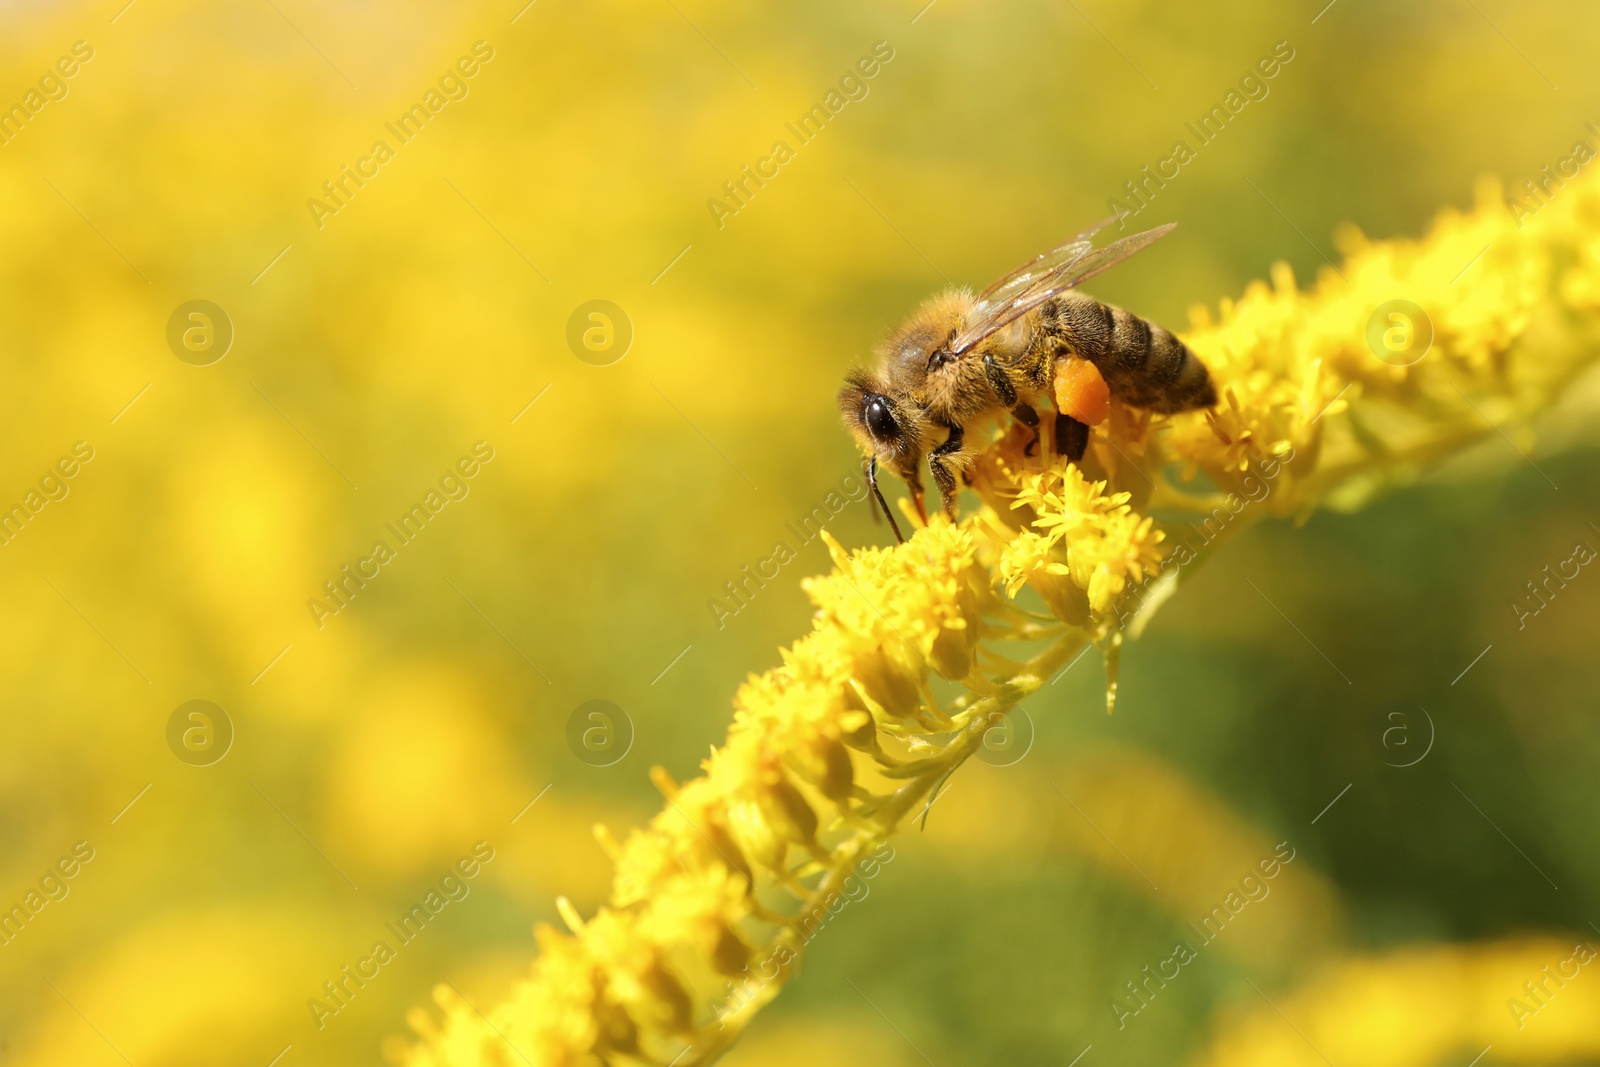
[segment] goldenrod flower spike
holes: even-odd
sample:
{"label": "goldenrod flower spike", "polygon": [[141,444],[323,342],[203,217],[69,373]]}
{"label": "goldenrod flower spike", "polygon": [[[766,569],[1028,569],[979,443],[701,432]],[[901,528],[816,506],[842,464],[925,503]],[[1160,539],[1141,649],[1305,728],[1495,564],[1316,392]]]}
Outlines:
{"label": "goldenrod flower spike", "polygon": [[1271,1003],[1241,998],[1220,1016],[1210,1045],[1194,1062],[1200,1067],[1326,1067],[1327,1062],[1368,1067],[1423,1067],[1470,1060],[1459,1051],[1494,1047],[1497,1062],[1527,1064],[1593,1062],[1600,1053],[1600,986],[1585,980],[1598,952],[1587,934],[1565,940],[1549,937],[1447,945],[1411,946],[1374,955],[1352,954],[1321,963],[1302,986],[1274,996]]}
{"label": "goldenrod flower spike", "polygon": [[[1373,242],[1345,233],[1346,265],[1302,291],[1284,266],[1213,317],[1198,311],[1187,341],[1212,369],[1223,399],[1215,410],[1162,419],[1115,405],[1080,467],[1025,457],[1026,434],[1015,426],[981,452],[970,480],[984,507],[955,525],[937,516],[901,546],[847,551],[829,536],[833,571],[803,583],[817,610],[812,632],[784,651],[783,664],[740,687],[727,740],[681,788],[658,771],[665,810],[620,843],[601,835],[617,866],[611,903],[588,921],[561,902],[569,933],[539,928],[540,959],[507,1001],[482,1016],[445,988],[436,995],[444,1020],[413,1019],[422,1041],[395,1054],[408,1067],[621,1062],[687,1066],[712,1062],[783,985],[857,864],[870,864],[901,823],[920,814],[934,789],[983,743],[984,732],[1092,642],[1104,649],[1112,677],[1121,644],[1173,590],[1184,567],[1263,514],[1304,516],[1318,506],[1354,507],[1453,449],[1546,407],[1572,377],[1594,361],[1600,332],[1600,185],[1593,174],[1571,184],[1522,229],[1487,184],[1473,213],[1444,212],[1426,240]],[[1195,522],[1164,530],[1148,509],[1187,510]],[[960,698],[940,702],[930,685],[934,674],[963,687]],[[1001,648],[1048,640],[1046,650],[1015,662]]]}

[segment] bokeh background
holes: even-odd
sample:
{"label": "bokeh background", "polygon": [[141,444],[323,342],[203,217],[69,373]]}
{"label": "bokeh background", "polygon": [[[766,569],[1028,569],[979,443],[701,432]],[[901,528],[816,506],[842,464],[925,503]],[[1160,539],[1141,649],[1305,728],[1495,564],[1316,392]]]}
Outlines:
{"label": "bokeh background", "polygon": [[[1280,43],[1294,58],[1139,216],[1180,231],[1097,283],[1096,293],[1174,326],[1285,260],[1310,284],[1346,221],[1375,236],[1415,233],[1490,173],[1514,187],[1565,157],[1600,114],[1600,11],[1586,3],[1320,1],[763,4],[693,0],[379,5],[288,0],[0,4],[0,103],[28,113],[0,150],[0,506],[19,504],[79,441],[94,455],[0,550],[0,906],[18,906],[80,841],[94,854],[0,949],[0,1064],[369,1064],[440,981],[487,1008],[523,973],[558,893],[591,911],[609,885],[593,823],[621,832],[658,809],[650,765],[687,777],[726,728],[733,688],[808,626],[799,578],[827,567],[815,539],[732,616],[710,604],[858,467],[833,407],[835,383],[914,302],[947,283],[980,285],[1094,218]],[[1585,970],[1518,1031],[1504,1002],[1600,932],[1595,638],[1600,579],[1586,569],[1520,630],[1514,602],[1581,542],[1600,548],[1600,455],[1581,396],[1542,429],[1533,466],[1499,435],[1420,485],[1358,514],[1253,528],[1187,587],[1125,654],[1118,712],[1105,717],[1097,653],[1028,704],[1032,748],[1011,766],[973,763],[850,908],[813,943],[806,969],[727,1060],[734,1064],[1307,1063],[1335,1031],[1371,1039],[1369,1062],[1557,1062],[1600,1062],[1600,978]],[[470,888],[320,1029],[307,1006],[480,840],[494,850]],[[1155,962],[1281,841],[1296,858],[1220,937],[1122,1026],[1110,1003]],[[494,456],[339,613],[317,620],[308,605],[482,441]],[[220,306],[234,335],[223,359],[196,367],[168,346],[168,319],[192,299]],[[567,742],[573,710],[598,698],[622,708],[632,747],[609,767],[582,761]],[[223,708],[234,737],[220,760],[198,767],[169,742],[169,719],[191,699]],[[566,340],[575,308],[611,300],[632,327],[628,351],[581,360]],[[809,144],[786,131],[881,41],[891,58]],[[492,53],[407,144],[387,130],[480,42]],[[706,205],[780,139],[795,155],[733,215]],[[332,215],[307,206],[381,139],[395,151]],[[884,542],[888,532],[853,501],[829,525],[847,546]],[[35,114],[26,97],[81,40],[93,54],[57,83]]]}

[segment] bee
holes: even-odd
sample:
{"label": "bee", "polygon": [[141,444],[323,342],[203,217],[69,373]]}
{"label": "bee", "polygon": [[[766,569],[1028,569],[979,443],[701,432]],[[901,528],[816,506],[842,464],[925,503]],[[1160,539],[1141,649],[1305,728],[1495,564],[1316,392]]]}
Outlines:
{"label": "bee", "polygon": [[1008,412],[1034,434],[1024,453],[1033,456],[1041,438],[1039,409],[1045,400],[1055,401],[1054,442],[1056,452],[1077,463],[1086,451],[1090,428],[1107,419],[1111,397],[1133,407],[1166,414],[1214,406],[1218,395],[1208,370],[1187,346],[1165,328],[1072,290],[1168,234],[1176,224],[1168,224],[1094,248],[1093,235],[1116,219],[1109,217],[1055,249],[1042,253],[976,295],[960,288],[930,298],[878,347],[876,368],[851,372],[837,395],[844,421],[867,457],[868,484],[900,541],[904,540],[877,484],[878,464],[906,479],[919,514],[927,520],[920,465],[925,456],[947,514],[955,518],[956,474],[965,472],[973,457],[964,442],[973,426]]}

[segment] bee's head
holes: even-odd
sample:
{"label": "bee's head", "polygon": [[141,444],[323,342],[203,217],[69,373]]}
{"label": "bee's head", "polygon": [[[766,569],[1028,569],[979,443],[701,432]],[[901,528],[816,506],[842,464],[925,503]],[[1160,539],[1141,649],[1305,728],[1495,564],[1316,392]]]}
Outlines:
{"label": "bee's head", "polygon": [[903,476],[914,472],[921,455],[923,412],[918,404],[903,394],[897,394],[888,384],[863,371],[855,371],[848,376],[837,396],[845,424],[856,438],[864,453]]}

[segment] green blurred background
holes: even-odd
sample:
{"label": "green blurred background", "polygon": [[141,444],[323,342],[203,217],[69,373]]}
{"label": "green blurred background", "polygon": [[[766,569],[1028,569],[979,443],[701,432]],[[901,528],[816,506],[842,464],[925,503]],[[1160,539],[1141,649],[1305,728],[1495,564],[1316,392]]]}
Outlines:
{"label": "green blurred background", "polygon": [[[1594,4],[1430,3],[900,3],[312,4],[299,0],[0,5],[0,104],[28,111],[0,151],[0,505],[19,503],[79,440],[94,456],[0,551],[4,614],[0,906],[18,905],[80,840],[94,855],[0,950],[0,1064],[369,1064],[441,980],[487,1010],[524,971],[559,893],[591,912],[609,888],[592,823],[623,832],[659,807],[645,771],[658,762],[683,779],[726,730],[734,687],[809,625],[799,578],[827,567],[816,540],[721,626],[709,604],[858,466],[832,402],[838,379],[916,301],[947,283],[980,285],[1094,218],[1282,41],[1294,57],[1139,217],[1182,228],[1094,291],[1174,327],[1284,259],[1309,284],[1345,220],[1376,236],[1420,233],[1440,205],[1466,206],[1482,173],[1516,186],[1567,155],[1600,113]],[[1521,631],[1511,604],[1580,540],[1600,548],[1593,406],[1555,416],[1533,469],[1498,436],[1423,485],[1362,512],[1243,534],[1125,652],[1117,715],[1104,716],[1097,655],[1026,705],[1037,737],[1013,766],[972,765],[859,901],[814,943],[804,974],[755,1024],[729,1063],[1067,1063],[1166,1064],[1201,1059],[1237,1019],[1342,959],[1408,947],[1599,936],[1594,639],[1600,584],[1587,570]],[[1108,1004],[1280,840],[1297,850],[1281,881],[1121,1030]],[[471,887],[319,1030],[307,1005],[480,840],[495,850]],[[494,457],[341,611],[318,626],[307,605],[482,440]],[[569,716],[592,698],[623,708],[634,740],[619,762],[593,767],[568,748]],[[221,361],[195,367],[168,347],[168,319],[191,299],[222,307],[235,336]],[[195,698],[221,706],[235,733],[223,759],[195,767],[168,745],[168,719]],[[634,336],[621,360],[595,367],[567,345],[569,316],[596,298],[621,307]],[[809,144],[786,131],[881,41],[892,57]],[[408,144],[387,130],[482,41],[492,52]],[[796,155],[721,226],[707,202],[782,139]],[[307,203],[383,139],[395,153],[320,226]],[[1481,1062],[1599,1062],[1595,1037],[1553,1053],[1501,1042]],[[830,525],[846,546],[884,542],[888,531],[853,502]],[[1500,1015],[1538,956],[1483,1002]],[[80,40],[93,51],[69,78],[47,79]],[[1440,1062],[1467,1062],[1482,1043],[1463,1037]]]}

